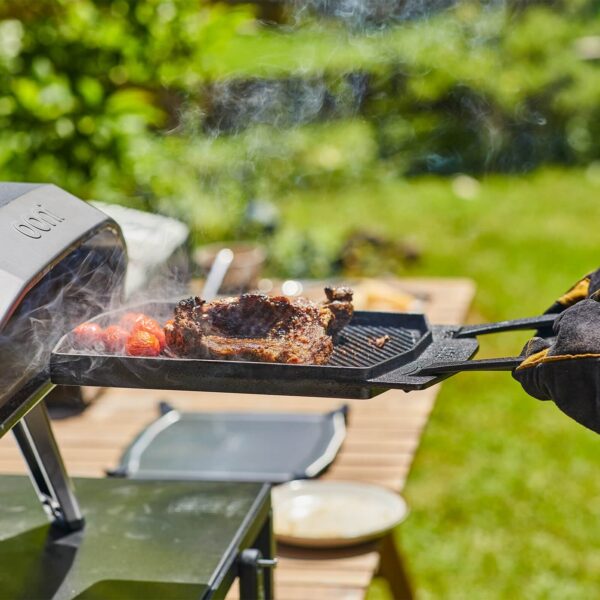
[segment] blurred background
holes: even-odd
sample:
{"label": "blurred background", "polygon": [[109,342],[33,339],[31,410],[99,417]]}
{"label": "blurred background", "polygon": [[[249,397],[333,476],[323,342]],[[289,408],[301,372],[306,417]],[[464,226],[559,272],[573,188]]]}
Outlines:
{"label": "blurred background", "polygon": [[[478,285],[471,321],[494,320],[538,314],[582,275],[600,265],[600,239],[593,226],[600,220],[600,7],[596,0],[463,0],[258,0],[249,4],[178,0],[1,0],[0,5],[0,180],[52,182],[80,197],[158,213],[185,222],[191,229],[190,245],[199,268],[212,257],[209,243],[244,241],[266,277],[301,279],[389,275],[468,276]],[[600,488],[597,436],[569,420],[551,405],[527,398],[508,374],[462,374],[445,383],[405,491],[413,513],[399,531],[419,598],[593,598],[600,586]],[[516,355],[528,334],[511,334],[485,341],[482,355]],[[375,582],[370,597],[388,598],[386,587]]]}

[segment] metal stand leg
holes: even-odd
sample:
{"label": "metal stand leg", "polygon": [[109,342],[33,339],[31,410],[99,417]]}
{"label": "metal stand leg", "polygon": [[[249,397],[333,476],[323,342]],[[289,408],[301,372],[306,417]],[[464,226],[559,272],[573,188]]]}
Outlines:
{"label": "metal stand leg", "polygon": [[45,405],[42,401],[30,411],[13,429],[14,435],[27,464],[32,482],[43,506],[53,523],[65,529],[74,530],[83,528],[84,520],[74,493],[72,483],[65,468],[51,428]]}
{"label": "metal stand leg", "polygon": [[269,515],[255,541],[254,548],[247,549],[241,552],[239,560],[239,580],[240,600],[274,600],[274,583],[273,570],[278,561],[274,556],[274,540],[272,530],[272,516],[270,511]]}

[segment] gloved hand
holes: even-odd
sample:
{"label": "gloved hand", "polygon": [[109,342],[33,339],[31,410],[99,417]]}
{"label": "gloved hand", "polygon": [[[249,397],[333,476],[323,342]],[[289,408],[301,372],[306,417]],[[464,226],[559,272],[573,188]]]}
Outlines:
{"label": "gloved hand", "polygon": [[553,400],[564,413],[591,430],[600,433],[600,292],[596,292],[589,298],[577,301],[558,316],[554,324],[555,341],[551,343],[543,338],[532,338],[523,349],[524,360],[513,372],[513,377],[520,382],[527,393],[540,400]]}

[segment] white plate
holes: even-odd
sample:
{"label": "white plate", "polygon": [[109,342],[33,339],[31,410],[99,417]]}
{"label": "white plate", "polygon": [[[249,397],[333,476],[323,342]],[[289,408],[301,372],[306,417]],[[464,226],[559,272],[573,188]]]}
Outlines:
{"label": "white plate", "polygon": [[387,489],[379,486],[354,482],[298,480],[273,488],[272,493],[275,535],[279,541],[297,546],[316,547],[336,547],[347,546],[375,539],[385,534],[405,519],[408,513],[408,506],[402,497]]}

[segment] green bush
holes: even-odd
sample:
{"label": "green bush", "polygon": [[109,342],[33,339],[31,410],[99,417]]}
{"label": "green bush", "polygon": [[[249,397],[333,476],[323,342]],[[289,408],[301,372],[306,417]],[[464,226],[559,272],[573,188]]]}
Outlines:
{"label": "green bush", "polygon": [[84,196],[96,194],[99,185],[123,196],[139,194],[131,160],[133,150],[156,129],[176,126],[174,119],[183,101],[193,98],[224,44],[251,19],[247,9],[234,9],[185,0],[4,0],[0,7],[0,177],[8,179],[52,181]]}
{"label": "green bush", "polygon": [[[600,69],[597,60],[583,60],[581,39],[594,49],[600,24],[598,3],[582,1],[541,6],[515,1],[513,8],[466,1],[431,17],[371,31],[349,31],[338,23],[305,21],[293,27],[276,29],[257,26],[249,10],[182,0],[5,0],[0,7],[0,179],[52,181],[83,197],[94,197],[166,212],[190,221],[198,240],[244,235],[240,227],[248,200],[261,198],[280,203],[295,189],[309,189],[320,195],[354,182],[406,174],[529,170],[542,163],[585,164],[600,159]],[[283,90],[281,103],[253,120],[251,102],[235,121],[236,102],[248,102],[247,90],[263,82],[266,101],[276,90]],[[323,102],[305,118],[294,102],[284,104],[305,81],[307,102]],[[218,110],[229,110],[227,132]],[[234,89],[234,101],[221,102]],[[323,95],[311,97],[311,85]]]}
{"label": "green bush", "polygon": [[[595,2],[556,3],[554,7],[533,5],[517,11],[501,6],[488,6],[467,1],[427,19],[399,24],[381,31],[351,32],[331,23],[309,24],[288,34],[266,29],[233,39],[222,57],[219,77],[252,80],[264,78],[288,78],[292,86],[294,77],[301,73],[307,78],[320,78],[331,96],[339,99],[338,85],[352,74],[363,78],[364,87],[358,113],[372,125],[380,158],[399,173],[440,172],[528,171],[543,163],[584,164],[600,158],[600,84],[599,51],[600,10]],[[337,111],[345,119],[349,114],[342,109]]]}
{"label": "green bush", "polygon": [[[136,207],[144,208],[143,198],[153,198],[153,208],[190,223],[197,242],[249,235],[247,231],[240,229],[248,201],[261,199],[283,202],[291,188],[313,190],[324,195],[330,189],[366,178],[377,165],[377,151],[370,124],[355,120],[328,123],[284,130],[258,126],[234,136],[225,136],[214,139],[203,135],[175,135],[140,139],[130,148],[131,154],[125,159],[140,190],[144,191],[137,201]],[[132,203],[132,198],[121,197],[102,182],[98,182],[97,192],[113,201]]]}
{"label": "green bush", "polygon": [[577,50],[577,40],[598,30],[599,15],[567,19],[563,13],[543,8],[532,8],[516,17],[502,11],[486,11],[467,4],[457,7],[454,20],[439,16],[434,22],[412,28],[398,36],[398,54],[407,61],[398,63],[398,77],[377,77],[371,100],[367,102],[366,112],[378,126],[378,137],[382,154],[386,157],[400,156],[409,162],[409,170],[445,172],[527,171],[544,162],[584,163],[600,158],[600,71],[597,64],[583,59]]}

